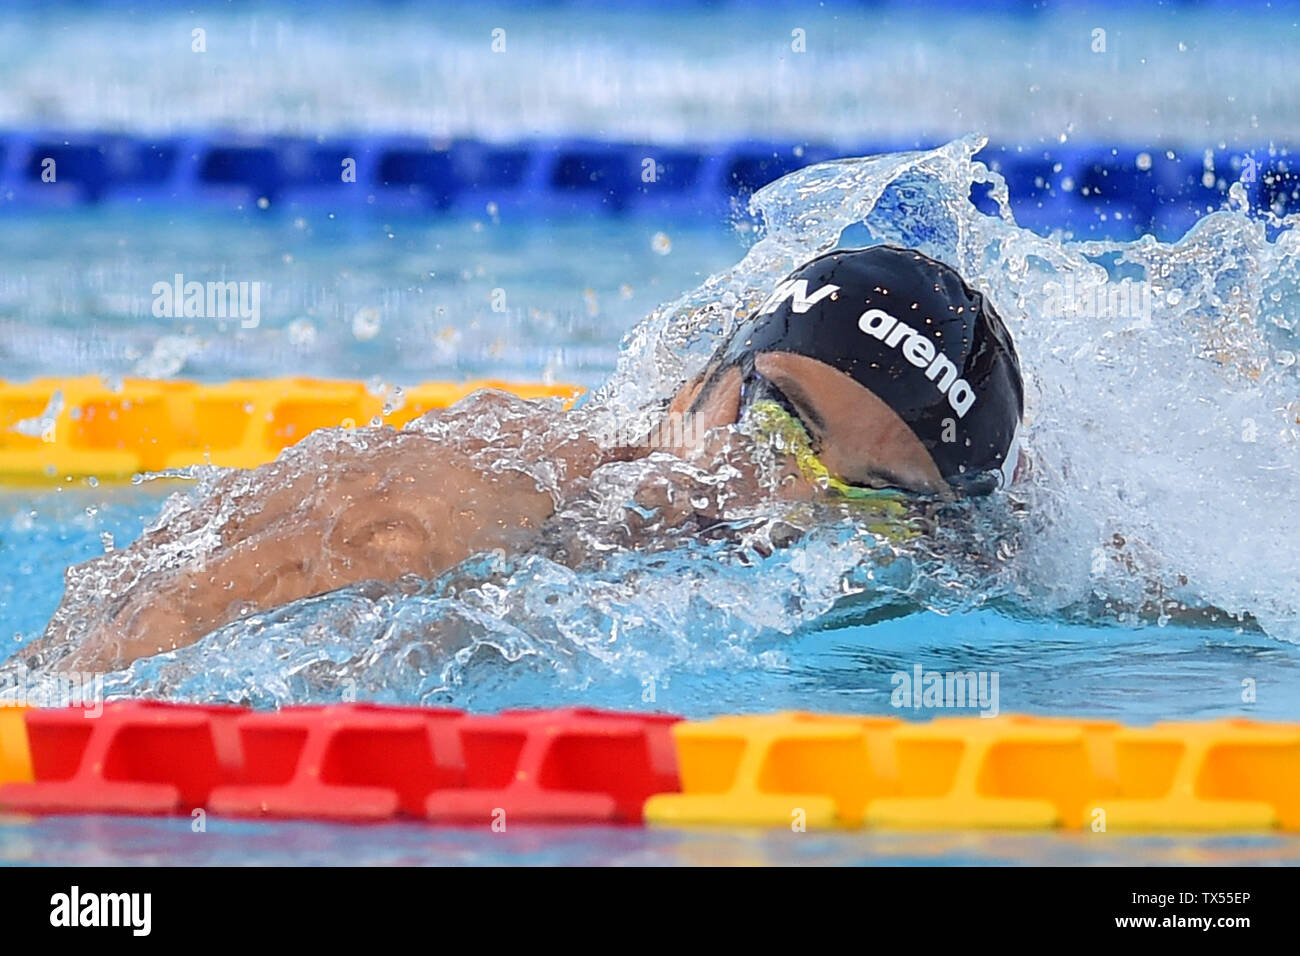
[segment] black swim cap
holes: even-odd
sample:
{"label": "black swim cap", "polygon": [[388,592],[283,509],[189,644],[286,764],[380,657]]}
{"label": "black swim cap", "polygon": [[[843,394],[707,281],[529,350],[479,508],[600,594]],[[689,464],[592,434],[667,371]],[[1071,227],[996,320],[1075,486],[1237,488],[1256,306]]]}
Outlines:
{"label": "black swim cap", "polygon": [[764,352],[790,352],[816,359],[851,376],[892,408],[919,438],[950,485],[973,494],[995,488],[1023,412],[1023,388],[1018,358],[1008,330],[984,295],[971,289],[952,268],[912,249],[880,245],[862,249],[833,251],[809,261],[781,282],[725,347],[721,366],[752,364],[752,356]]}

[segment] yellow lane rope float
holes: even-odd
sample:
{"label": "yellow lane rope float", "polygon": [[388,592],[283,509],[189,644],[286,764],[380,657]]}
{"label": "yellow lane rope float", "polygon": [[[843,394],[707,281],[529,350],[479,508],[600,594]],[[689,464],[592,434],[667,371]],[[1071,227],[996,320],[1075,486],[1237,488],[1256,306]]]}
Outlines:
{"label": "yellow lane rope float", "polygon": [[30,782],[33,778],[32,768],[25,722],[26,708],[0,704],[0,783],[17,782]]}
{"label": "yellow lane rope float", "polygon": [[208,384],[128,378],[111,387],[96,375],[76,378],[47,378],[19,384],[0,382],[0,481],[36,481],[88,477],[110,479],[198,464],[251,468],[266,463],[314,429],[380,423],[399,427],[428,411],[449,406],[480,388],[497,388],[525,398],[554,397],[573,399],[582,390],[572,385],[527,384],[485,380],[427,383],[403,388],[399,401],[395,393],[375,394],[363,382],[289,378]]}
{"label": "yellow lane rope float", "polygon": [[650,824],[789,826],[797,818],[809,827],[907,829],[1062,828],[1096,831],[1255,830],[1300,828],[1300,725],[1260,723],[1241,719],[1165,723],[1135,728],[1104,720],[1019,716],[942,718],[915,724],[890,717],[786,713],[679,722],[674,727],[682,792],[651,796],[644,810]]}

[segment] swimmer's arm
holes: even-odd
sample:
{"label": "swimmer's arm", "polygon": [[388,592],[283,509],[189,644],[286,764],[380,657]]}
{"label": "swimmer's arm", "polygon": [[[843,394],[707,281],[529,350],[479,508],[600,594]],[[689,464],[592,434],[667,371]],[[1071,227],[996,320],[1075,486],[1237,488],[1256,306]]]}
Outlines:
{"label": "swimmer's arm", "polygon": [[[307,505],[270,516],[263,509],[261,530],[222,549],[201,563],[181,570],[132,596],[87,647],[105,667],[186,645],[238,618],[365,580],[393,581],[407,574],[430,578],[475,552],[499,547],[514,548],[528,541],[553,509],[549,496],[539,493],[531,480],[515,472],[488,477],[469,467],[445,464],[421,486],[405,475],[396,476],[395,487],[373,488],[354,481],[340,482]],[[374,462],[376,468],[402,472],[401,464]]]}
{"label": "swimmer's arm", "polygon": [[[371,448],[334,449],[311,474],[285,475],[282,461],[257,468],[235,506],[227,499],[237,493],[235,479],[223,480],[214,494],[194,510],[205,515],[232,513],[217,529],[222,543],[211,553],[170,572],[151,571],[111,605],[62,663],[62,667],[118,668],[139,657],[184,646],[239,617],[368,579],[395,580],[409,573],[430,578],[476,552],[499,548],[514,551],[528,546],[554,510],[554,498],[527,475],[513,470],[487,471],[466,452],[426,435],[404,432]],[[154,565],[177,534],[160,528],[119,553],[95,560]],[[44,637],[29,648],[35,654],[66,639],[75,613],[85,613],[85,603],[58,611]],[[576,476],[590,464],[590,446],[548,447],[560,472]]]}

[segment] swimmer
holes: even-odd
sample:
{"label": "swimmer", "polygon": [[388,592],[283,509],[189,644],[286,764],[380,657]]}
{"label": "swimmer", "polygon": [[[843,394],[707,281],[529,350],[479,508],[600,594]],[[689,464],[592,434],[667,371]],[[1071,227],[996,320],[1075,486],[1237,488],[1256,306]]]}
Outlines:
{"label": "swimmer", "polygon": [[[1010,335],[991,305],[949,267],[913,250],[884,245],[826,253],[804,264],[776,287],[695,377],[669,400],[664,421],[690,420],[690,429],[661,429],[671,440],[615,448],[576,427],[557,427],[552,409],[484,391],[396,433],[387,428],[365,429],[378,439],[335,440],[303,465],[286,466],[290,453],[251,472],[228,471],[196,506],[150,528],[131,547],[69,569],[63,603],[43,636],[22,652],[31,667],[55,660],[61,668],[118,669],[138,658],[188,645],[235,619],[360,582],[434,577],[476,553],[499,549],[516,554],[563,534],[561,512],[587,491],[596,472],[655,452],[709,466],[738,422],[780,435],[788,457],[776,493],[787,501],[907,495],[946,499],[986,493],[1006,483],[1016,463],[1014,440],[1024,407],[1019,363]],[[690,480],[669,465],[635,494],[628,525],[647,512],[680,533],[705,533],[721,516],[673,482]],[[727,483],[761,500],[756,464],[730,456]],[[114,595],[90,615],[69,601],[75,584]],[[533,471],[484,467],[504,454],[545,468],[546,487]],[[199,528],[209,528],[202,547],[179,546]]]}

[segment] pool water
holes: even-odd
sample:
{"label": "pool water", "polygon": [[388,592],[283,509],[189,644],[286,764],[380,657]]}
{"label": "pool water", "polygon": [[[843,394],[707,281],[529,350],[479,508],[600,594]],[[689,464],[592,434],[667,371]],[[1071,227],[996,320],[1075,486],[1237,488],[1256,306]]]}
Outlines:
{"label": "pool water", "polygon": [[[269,705],[355,699],[457,706],[475,711],[572,705],[669,711],[686,717],[792,708],[933,718],[935,707],[912,708],[896,692],[916,672],[978,671],[990,694],[962,711],[1109,717],[1130,723],[1232,716],[1300,720],[1300,654],[1291,593],[1275,581],[1295,555],[1275,538],[1255,542],[1256,565],[1226,574],[1210,538],[1173,550],[1161,543],[1188,518],[1174,503],[1203,495],[1206,476],[1188,471],[1172,486],[1167,459],[1141,457],[1138,420],[1093,394],[1098,376],[1128,374],[1120,358],[1080,365],[1096,332],[1088,316],[1047,325],[1009,311],[1031,380],[1030,442],[1042,456],[1018,519],[998,499],[975,506],[959,523],[979,546],[890,548],[848,518],[813,526],[794,544],[771,553],[702,542],[655,554],[615,553],[601,567],[574,572],[541,556],[465,565],[416,594],[350,588],[228,626],[191,646],[105,676],[108,694]],[[498,374],[614,383],[591,400],[634,410],[717,341],[716,306],[739,313],[748,297],[730,290],[764,285],[821,242],[855,233],[944,247],[951,218],[1004,252],[984,278],[1007,300],[1043,292],[1007,267],[1010,242],[1065,261],[1085,248],[1035,236],[968,206],[971,142],[933,153],[810,170],[759,194],[762,236],[698,227],[659,236],[647,222],[511,226],[479,220],[430,223],[290,222],[164,224],[155,212],[91,221],[75,233],[83,258],[74,265],[43,230],[10,250],[18,261],[0,290],[9,303],[6,348],[33,374],[72,365],[205,378],[295,372],[406,382],[432,375]],[[503,840],[399,826],[380,851],[365,828],[214,823],[211,845],[188,835],[183,822],[49,820],[0,827],[0,854],[15,860],[93,856],[79,847],[137,863],[173,851],[178,860],[408,861],[677,862],[712,853],[714,861],[1110,861],[1191,853],[1205,861],[1291,858],[1296,843],[1283,838],[1089,844],[1073,838],[907,838],[831,835],[794,843],[774,835],[636,833],[608,830]],[[74,482],[0,493],[0,607],[8,656],[39,634],[62,596],[62,568],[128,545],[184,480],[115,485]],[[142,292],[176,243],[218,275],[265,268],[284,293],[259,329],[183,328],[163,337]],[[1138,352],[1230,408],[1255,414],[1290,388],[1289,329],[1227,345],[1274,362],[1261,376],[1226,379],[1205,361],[1186,310],[1195,308],[1199,273],[1189,272],[1152,318],[1154,327],[1188,339],[1188,351]],[[1217,498],[1217,512],[1241,516],[1218,533],[1261,519],[1260,502],[1284,493],[1295,450],[1284,433],[1271,435],[1241,467],[1242,496]],[[1175,263],[1199,255],[1205,276],[1225,267],[1217,244],[1199,234],[1153,253]],[[167,368],[153,369],[133,338],[180,341]],[[1218,233],[1238,238],[1255,228],[1242,214],[1222,214]],[[1160,417],[1162,394],[1128,384],[1131,400]],[[1288,296],[1294,285],[1288,260],[1279,257],[1267,277]],[[696,285],[619,345],[638,315]],[[1153,587],[1178,598],[1152,614],[1137,609]],[[1119,255],[1151,256],[1151,246],[1114,244]],[[451,653],[438,643],[445,632],[469,637]],[[495,288],[507,289],[508,311],[491,310]],[[1259,255],[1282,255],[1286,232]]]}
{"label": "pool water", "polygon": [[[1160,541],[1149,498],[1100,500],[1082,484],[1066,519],[1043,525],[1069,481],[1047,458],[1049,480],[1023,528],[993,504],[981,549],[1000,557],[994,563],[895,551],[883,564],[873,536],[845,521],[811,529],[797,544],[760,559],[745,550],[694,544],[662,555],[616,554],[604,568],[574,573],[544,559],[519,559],[502,568],[453,570],[454,592],[435,581],[427,593],[372,596],[351,588],[223,629],[196,645],[139,662],[106,678],[108,693],[267,705],[353,699],[459,706],[475,711],[572,705],[669,711],[688,717],[789,708],[932,718],[935,708],[912,708],[896,691],[917,672],[976,671],[990,693],[977,702],[983,712],[1110,717],[1131,723],[1244,715],[1264,719],[1300,719],[1300,645],[1290,642],[1284,592],[1260,607],[1272,615],[1260,623],[1235,577],[1217,583],[1233,614],[1215,611],[1214,591],[1194,593],[1158,616],[1122,611],[1135,569],[1111,567],[1069,522],[1094,507],[1110,522],[1127,507],[1141,535]],[[639,221],[543,230],[481,222],[346,224],[360,233],[344,240],[300,222],[246,225],[237,245],[231,227],[205,221],[174,227],[164,242],[140,226],[161,224],[138,214],[78,231],[89,269],[79,270],[36,234],[5,292],[14,302],[9,345],[36,372],[66,360],[37,328],[58,328],[73,341],[96,342],[127,371],[132,335],[159,335],[137,292],[174,242],[221,274],[275,262],[272,282],[290,291],[263,329],[179,329],[175,365],[158,373],[216,377],[287,370],[404,380],[404,374],[513,374],[623,383],[616,397],[655,389],[654,375],[636,374],[637,349],[701,315],[690,295],[651,319],[620,353],[619,339],[649,301],[697,283],[709,269],[722,276],[779,270],[789,247],[848,229],[860,217],[878,233],[905,226],[895,210],[968,194],[962,145],[921,160],[939,172],[915,182],[911,159],[839,168],[830,181],[814,171],[763,195],[766,233],[730,274],[723,267],[746,251],[735,235],[688,229],[669,250]],[[74,482],[51,488],[10,489],[0,497],[0,604],[10,653],[40,633],[62,594],[61,569],[130,543],[184,481],[116,485]],[[1005,843],[898,842],[881,836],[827,837],[795,844],[773,836],[628,834],[602,831],[522,844],[398,828],[413,843],[383,859],[681,861],[705,848],[725,859],[1004,859]],[[0,847],[47,847],[56,855],[89,840],[128,860],[187,836],[175,823],[52,821],[6,824]],[[222,825],[219,853],[245,852],[258,861],[337,859],[369,831],[317,826]],[[1147,844],[1090,845],[1051,837],[1030,845],[1048,860],[1107,859]],[[1213,556],[1130,552],[1159,581],[1190,564],[1214,582]],[[960,207],[969,227],[1062,251],[1065,247]],[[1208,842],[1206,854],[1291,854],[1291,842],[1269,838],[1262,843]],[[1052,356],[1035,325],[1016,332],[1032,373]],[[1078,551],[1083,568],[1054,570],[1060,554],[1039,555],[1044,532]],[[421,642],[448,629],[470,633],[469,649],[451,654]],[[1055,367],[1076,408],[1087,386],[1074,366]],[[874,182],[893,182],[865,214],[837,198],[871,194]],[[1166,477],[1159,461],[1137,468],[1144,497]],[[484,303],[496,287],[516,300],[504,317]],[[729,293],[712,278],[691,295],[727,303]],[[453,331],[442,354],[411,347],[440,339],[439,320]],[[1279,476],[1265,467],[1251,487],[1267,496]],[[1233,391],[1236,396],[1285,383],[1264,376]],[[786,222],[782,198],[797,189],[804,198]],[[205,860],[206,844],[189,839],[181,855]],[[1067,427],[1043,397],[1037,416]],[[74,270],[86,277],[74,296],[64,286]],[[819,203],[839,210],[802,225]],[[239,337],[250,332],[272,347],[251,349]],[[1265,568],[1287,554],[1257,549]],[[1167,359],[1197,373],[1196,357]],[[132,236],[126,253],[113,230]]]}
{"label": "pool water", "polygon": [[[1056,616],[1035,618],[993,606],[958,614],[921,611],[894,617],[839,613],[820,618],[792,634],[758,633],[745,653],[732,658],[700,649],[704,661],[693,668],[686,659],[648,681],[643,673],[610,669],[575,683],[523,665],[506,681],[495,673],[500,661],[469,670],[459,684],[428,693],[421,702],[491,712],[508,707],[596,706],[625,710],[645,709],[648,686],[653,688],[651,708],[695,719],[727,713],[796,709],[893,715],[927,720],[936,710],[899,707],[892,699],[902,673],[972,671],[998,675],[996,706],[963,710],[1104,717],[1138,725],[1164,719],[1197,720],[1236,716],[1300,722],[1300,647],[1229,619],[1127,625]],[[0,496],[0,613],[6,623],[5,658],[42,631],[62,596],[62,568],[101,554],[107,538],[118,547],[130,542],[180,482],[159,482],[147,485],[6,492]],[[287,702],[338,701],[351,685],[290,681]],[[237,686],[194,686],[182,699],[240,700]],[[412,702],[399,684],[370,695],[398,703]]]}
{"label": "pool water", "polygon": [[268,823],[210,819],[199,833],[190,819],[88,817],[0,818],[0,864],[103,865],[327,866],[512,865],[544,866],[773,865],[1157,865],[1294,865],[1300,861],[1300,838],[1267,834],[1136,836],[1114,835],[981,833],[842,833],[704,829],[684,830],[599,827],[534,827],[500,833],[409,824],[350,826],[300,822]]}
{"label": "pool water", "polygon": [[[613,371],[620,337],[651,309],[738,259],[745,236],[720,224],[679,224],[648,217],[630,221],[593,220],[521,221],[490,215],[451,220],[412,215],[335,214],[326,207],[293,215],[127,208],[118,210],[16,215],[0,233],[0,350],[5,378],[87,374],[221,380],[242,377],[311,376],[373,380],[394,384],[490,376],[529,382],[550,379],[592,387]],[[255,328],[242,328],[240,320],[157,318],[153,312],[155,282],[171,283],[178,271],[189,281],[260,282],[260,320]]]}
{"label": "pool water", "polygon": [[[980,4],[808,2],[673,4],[667,16],[657,5],[569,5],[417,3],[358,8],[343,4],[262,3],[186,11],[105,4],[52,20],[45,9],[11,11],[0,26],[0,123],[167,132],[228,127],[250,133],[408,132],[418,136],[474,135],[496,140],[552,135],[675,142],[773,136],[834,142],[871,133],[890,141],[943,140],[977,130],[1003,142],[1142,142],[1293,141],[1300,127],[1293,53],[1298,28],[1293,4],[1035,4],[1019,15]],[[207,30],[207,52],[198,56],[189,49],[192,29]],[[494,29],[505,30],[505,50],[491,52]],[[794,30],[803,30],[804,50],[796,53]],[[1096,29],[1105,30],[1104,49],[1095,49]]]}

